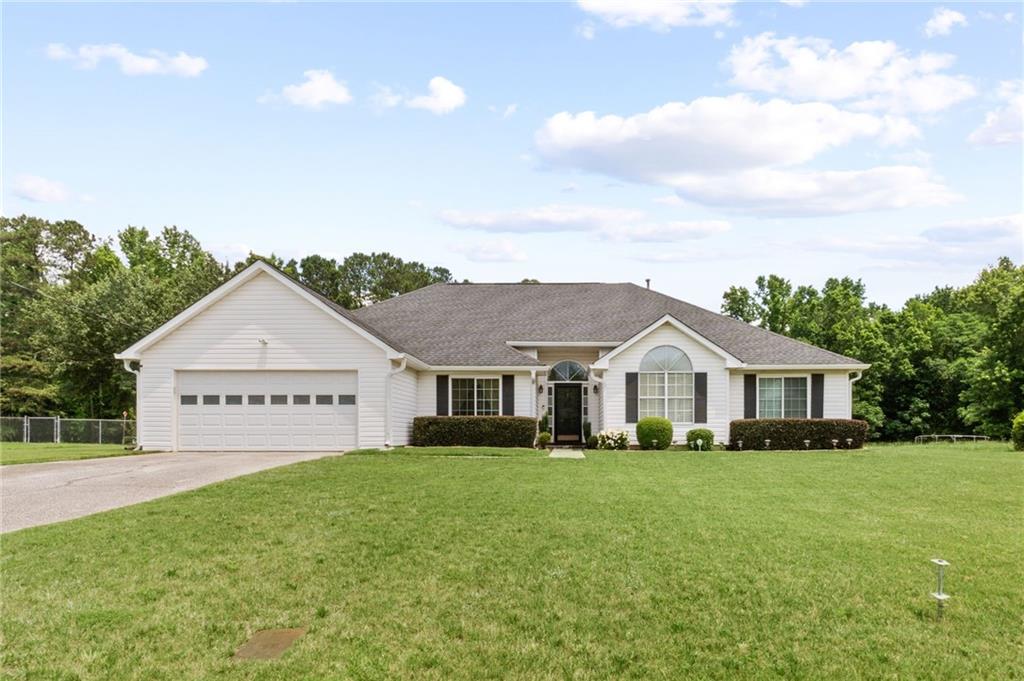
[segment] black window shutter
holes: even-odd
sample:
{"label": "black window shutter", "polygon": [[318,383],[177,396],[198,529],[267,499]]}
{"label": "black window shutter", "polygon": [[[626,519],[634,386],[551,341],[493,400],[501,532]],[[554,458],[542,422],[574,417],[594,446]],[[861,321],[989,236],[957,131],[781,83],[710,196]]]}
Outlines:
{"label": "black window shutter", "polygon": [[448,407],[449,401],[448,396],[449,386],[448,375],[436,375],[436,414],[439,416],[448,416]]}
{"label": "black window shutter", "polygon": [[625,375],[626,383],[626,410],[625,419],[627,423],[637,423],[638,419],[638,373],[634,372],[630,372]]}
{"label": "black window shutter", "polygon": [[694,373],[694,423],[707,423],[707,372]]}
{"label": "black window shutter", "polygon": [[811,374],[811,418],[823,419],[824,383],[824,374],[819,373]]}
{"label": "black window shutter", "polygon": [[502,389],[502,415],[507,416],[511,416],[515,415],[514,398],[515,375],[502,375],[502,379],[501,383]]}
{"label": "black window shutter", "polygon": [[744,418],[757,418],[757,376],[754,374],[744,374]]}

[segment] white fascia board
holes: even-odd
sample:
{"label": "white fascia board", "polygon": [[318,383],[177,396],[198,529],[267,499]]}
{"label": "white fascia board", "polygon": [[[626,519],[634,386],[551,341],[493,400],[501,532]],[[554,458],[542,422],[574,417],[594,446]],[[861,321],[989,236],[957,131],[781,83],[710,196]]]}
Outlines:
{"label": "white fascia board", "polygon": [[655,322],[619,345],[590,365],[594,369],[608,369],[610,360],[658,328],[667,323],[723,358],[726,363],[726,368],[740,368],[745,366],[743,362],[671,315],[665,315]]}
{"label": "white fascia board", "polygon": [[400,359],[405,356],[374,335],[340,314],[274,268],[261,261],[256,261],[247,268],[122,352],[114,355],[116,359],[140,360],[142,351],[167,335],[211,306],[262,272],[268,274],[309,302],[337,320],[354,332],[383,350],[390,359]]}
{"label": "white fascia board", "polygon": [[511,347],[533,347],[537,348],[544,347],[607,347],[612,348],[617,347],[621,343],[613,341],[505,341]]}
{"label": "white fascia board", "polygon": [[429,366],[430,371],[445,372],[472,371],[475,372],[495,372],[499,371],[512,372],[524,372],[544,370],[548,369],[547,365],[525,366],[489,366],[467,365],[449,365],[445,366]]}
{"label": "white fascia board", "polygon": [[790,371],[813,370],[817,371],[826,370],[831,370],[862,371],[867,369],[872,365],[868,364],[852,363],[850,364],[794,364],[780,365],[774,364],[744,365],[740,367],[729,367],[741,371]]}

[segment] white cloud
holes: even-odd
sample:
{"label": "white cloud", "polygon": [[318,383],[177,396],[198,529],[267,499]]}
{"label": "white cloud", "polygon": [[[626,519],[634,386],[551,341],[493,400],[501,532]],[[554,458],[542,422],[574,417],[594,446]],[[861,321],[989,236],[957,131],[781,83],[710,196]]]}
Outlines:
{"label": "white cloud", "polygon": [[984,122],[968,136],[968,142],[980,146],[1018,144],[1024,139],[1024,81],[1005,81],[1000,84],[997,94],[997,98],[1007,103],[1003,106],[987,113]]}
{"label": "white cloud", "polygon": [[457,210],[443,210],[439,217],[445,223],[454,227],[492,232],[528,233],[535,232],[578,232],[593,231],[612,227],[626,223],[634,223],[645,219],[646,215],[640,211],[581,205],[549,205],[541,207],[510,211],[468,212]]}
{"label": "white cloud", "polygon": [[923,231],[921,235],[930,241],[941,243],[963,243],[1005,241],[1015,240],[1020,246],[1024,246],[1024,212],[1010,215],[946,222]]}
{"label": "white cloud", "polygon": [[404,98],[390,87],[376,84],[374,93],[370,97],[371,104],[375,107],[380,109],[391,108],[398,106]]}
{"label": "white cloud", "polygon": [[[287,85],[281,90],[280,98],[293,105],[312,110],[322,110],[327,104],[345,104],[352,101],[352,96],[343,80],[338,82],[329,70],[319,69],[311,69],[303,72],[305,79],[302,83]],[[268,95],[260,98],[261,102],[272,101],[279,98],[274,95]]]}
{"label": "white cloud", "polygon": [[564,185],[563,185],[560,191],[564,193],[572,193],[578,191],[580,187],[576,182],[570,182]]}
{"label": "white cloud", "polygon": [[438,76],[429,81],[429,94],[421,95],[407,99],[405,105],[411,108],[425,109],[437,115],[447,114],[464,105],[466,101],[466,96],[463,89],[445,78]]}
{"label": "white cloud", "polygon": [[492,232],[520,233],[588,232],[597,237],[619,241],[663,243],[705,238],[728,231],[731,227],[730,222],[719,220],[677,221],[660,222],[652,219],[644,211],[581,205],[549,205],[536,208],[509,211],[471,212],[448,210],[440,213],[440,219],[447,224],[458,228]]}
{"label": "white cloud", "polygon": [[919,135],[917,128],[902,118],[844,111],[825,103],[796,104],[781,100],[759,103],[742,94],[728,97],[705,97],[689,103],[672,103],[629,117],[561,113],[549,118],[534,138],[541,155],[552,165],[605,174],[615,178],[673,188],[681,198],[734,211],[777,216],[825,215],[920,206],[944,205],[959,199],[926,169],[909,165],[887,166],[856,170],[813,170],[793,169],[823,153],[864,137],[884,145],[906,141]]}
{"label": "white cloud", "polygon": [[454,245],[453,250],[464,255],[467,259],[478,262],[521,262],[527,260],[527,254],[510,240],[504,238],[471,244],[465,243]]}
{"label": "white cloud", "polygon": [[596,27],[593,23],[588,21],[581,24],[576,27],[576,33],[586,40],[593,40],[596,36]]}
{"label": "white cloud", "polygon": [[961,13],[957,11],[942,7],[935,9],[932,16],[926,23],[924,27],[924,32],[927,37],[945,36],[950,34],[954,26],[968,26],[967,18]]}
{"label": "white cloud", "polygon": [[781,3],[787,5],[791,7],[801,7],[807,4],[808,0],[780,0]]}
{"label": "white cloud", "polygon": [[947,205],[961,198],[932,176],[930,171],[913,166],[884,166],[863,170],[841,171],[794,171],[763,168],[716,176],[693,174],[675,177],[674,186],[681,197],[701,203],[738,211],[770,216],[812,216],[907,208],[911,207]]}
{"label": "white cloud", "polygon": [[47,56],[52,60],[71,61],[75,68],[87,70],[95,69],[101,61],[109,59],[117,63],[122,73],[129,75],[172,75],[186,77],[197,77],[208,67],[208,63],[204,58],[189,55],[184,52],[179,52],[175,55],[169,55],[157,50],[150,50],[144,55],[135,54],[118,43],[83,45],[73,51],[63,44],[52,43],[47,46]]}
{"label": "white cloud", "polygon": [[596,16],[606,23],[616,28],[625,28],[637,26],[645,26],[660,32],[665,32],[674,27],[693,26],[707,26],[733,23],[732,0],[713,1],[691,0],[578,0],[578,6],[584,11]]}
{"label": "white cloud", "polygon": [[763,33],[733,46],[726,62],[732,73],[731,83],[746,89],[785,95],[798,99],[822,101],[850,101],[852,107],[863,111],[886,110],[896,113],[912,112],[929,113],[944,109],[975,95],[975,88],[966,76],[941,73],[954,65],[953,55],[924,52],[914,56],[890,41],[855,42],[838,51],[829,41],[817,38],[777,38],[771,33]]}
{"label": "white cloud", "polygon": [[678,195],[674,194],[657,197],[653,199],[655,203],[672,206],[683,206],[686,202],[681,199]]}
{"label": "white cloud", "polygon": [[500,114],[501,118],[507,119],[513,116],[517,111],[518,107],[518,103],[511,103],[502,108],[494,105],[487,106],[489,111],[496,114]]}
{"label": "white cloud", "polygon": [[857,138],[875,138],[884,144],[899,143],[919,135],[916,128],[904,120],[846,111],[824,103],[791,103],[779,99],[761,103],[741,94],[724,97],[703,97],[689,103],[673,102],[630,117],[563,112],[549,118],[535,136],[539,151],[551,165],[579,168],[629,180],[673,185],[675,176],[696,172],[717,173],[773,165],[789,166],[805,162],[824,152],[844,145]]}
{"label": "white cloud", "polygon": [[14,181],[12,188],[13,193],[17,196],[34,202],[45,203],[57,203],[71,200],[71,194],[65,186],[60,182],[33,175],[19,175]]}
{"label": "white cloud", "polygon": [[725,233],[731,229],[730,223],[722,220],[705,220],[701,221],[670,221],[662,223],[644,223],[633,225],[627,225],[607,228],[601,234],[609,239],[636,242],[669,243],[673,242],[706,238],[718,234]]}
{"label": "white cloud", "polygon": [[873,234],[862,229],[855,238],[838,236],[819,239],[811,242],[801,242],[800,246],[817,250],[864,255],[885,263],[882,267],[911,268],[926,266],[947,268],[952,266],[972,270],[983,264],[993,262],[1001,256],[1011,255],[1011,249],[1024,249],[1024,214],[1013,214],[1003,216],[969,219],[944,223],[915,234],[903,235],[886,232]]}

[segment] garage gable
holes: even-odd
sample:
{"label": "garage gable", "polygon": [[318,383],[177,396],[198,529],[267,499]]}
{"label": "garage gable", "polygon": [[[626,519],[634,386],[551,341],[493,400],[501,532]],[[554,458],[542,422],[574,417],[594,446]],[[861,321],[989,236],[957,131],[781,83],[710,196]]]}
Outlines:
{"label": "garage gable", "polygon": [[[274,268],[259,260],[240,273],[122,352],[114,356],[120,360],[140,360],[143,352],[201,317],[224,314],[224,303],[230,303],[240,296],[251,300],[255,295],[258,308],[265,306],[265,312],[281,312],[280,319],[292,322],[297,307],[306,307],[317,310],[327,319],[387,353],[388,357],[398,357],[402,354],[368,329],[352,320],[347,312],[340,310]],[[278,305],[278,301],[289,301],[283,308]]]}

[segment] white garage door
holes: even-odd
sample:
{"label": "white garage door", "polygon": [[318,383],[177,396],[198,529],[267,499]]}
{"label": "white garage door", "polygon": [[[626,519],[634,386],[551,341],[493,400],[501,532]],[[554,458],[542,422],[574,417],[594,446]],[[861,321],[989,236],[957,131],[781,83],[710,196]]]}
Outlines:
{"label": "white garage door", "polygon": [[357,427],[357,376],[355,371],[182,371],[177,373],[177,427],[178,447],[182,450],[342,450],[355,448]]}

